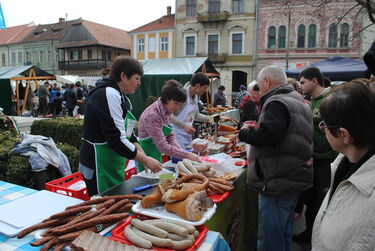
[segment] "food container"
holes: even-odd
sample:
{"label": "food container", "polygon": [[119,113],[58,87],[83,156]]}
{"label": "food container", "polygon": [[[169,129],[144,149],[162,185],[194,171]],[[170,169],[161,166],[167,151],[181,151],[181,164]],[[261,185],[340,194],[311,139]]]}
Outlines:
{"label": "food container", "polygon": [[[137,218],[145,219],[144,218],[146,217],[138,215],[134,215],[129,217],[125,220],[121,222],[112,230],[112,237],[106,237],[108,238],[121,243],[128,245],[134,245],[125,237],[124,232],[125,227],[129,225],[132,219]],[[198,230],[199,234],[195,241],[191,247],[187,249],[184,250],[186,251],[192,251],[197,249],[203,242],[205,238],[208,231],[207,227],[203,225],[201,226],[197,226],[196,229]],[[153,247],[154,250],[165,251],[172,251],[172,249]]]}
{"label": "food container", "polygon": [[83,187],[79,189],[72,189],[72,185],[73,185],[78,182],[83,182],[83,176],[78,172],[77,172],[70,175],[51,181],[45,184],[45,189],[49,191],[76,198],[84,200],[89,200],[90,198],[86,187]]}
{"label": "food container", "polygon": [[203,152],[207,150],[208,146],[208,141],[204,139],[201,139],[197,138],[192,141],[192,148],[194,152]]}
{"label": "food container", "polygon": [[189,221],[184,219],[173,213],[169,212],[165,209],[164,205],[158,205],[148,208],[143,208],[140,203],[142,201],[138,201],[134,206],[133,204],[132,210],[133,212],[151,217],[156,218],[167,219],[179,221],[191,224],[192,225],[197,226],[202,225],[213,216],[216,210],[217,205],[215,204],[205,212],[201,220],[197,221]]}

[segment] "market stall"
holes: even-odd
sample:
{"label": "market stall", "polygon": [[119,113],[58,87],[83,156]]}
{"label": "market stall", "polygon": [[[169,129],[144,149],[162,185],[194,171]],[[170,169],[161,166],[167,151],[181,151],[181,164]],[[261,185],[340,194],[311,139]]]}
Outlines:
{"label": "market stall", "polygon": [[178,80],[182,85],[189,81],[194,73],[199,72],[205,72],[211,79],[219,74],[212,65],[212,64],[207,57],[195,57],[193,58],[183,58],[161,59],[155,59],[142,61],[144,70],[144,74],[141,79],[141,85],[135,93],[129,96],[133,106],[133,114],[138,118],[145,108],[145,102],[149,96],[159,97],[161,88],[165,81],[172,79]]}
{"label": "market stall", "polygon": [[309,67],[315,67],[319,68],[322,73],[332,81],[349,81],[356,78],[361,78],[365,77],[365,73],[367,69],[366,64],[361,61],[356,60],[349,58],[338,56],[333,56],[319,62],[314,63],[302,68],[286,71],[286,76],[294,78],[298,78],[298,75],[305,69]]}
{"label": "market stall", "polygon": [[[45,207],[40,206],[39,210],[42,215],[46,208],[46,204],[60,204],[64,206],[70,206],[83,201],[76,199],[59,195],[46,191],[39,191],[12,184],[0,181],[0,189],[1,193],[0,202],[0,212],[5,213],[5,207],[11,208],[11,204],[17,203],[21,204],[39,197],[41,193],[45,196],[49,197],[51,199],[44,202]],[[42,246],[31,246],[30,243],[34,243],[41,238],[41,231],[35,231],[20,238],[7,236],[5,233],[9,233],[4,227],[4,223],[0,220],[0,250],[15,250],[24,251],[39,250]],[[230,250],[219,232],[207,231],[199,246],[196,250],[200,251],[215,250]],[[100,234],[109,239],[117,239],[112,235],[117,233],[111,229],[113,229],[120,224],[116,224],[107,229],[102,230]],[[33,210],[36,206],[32,206],[29,201],[28,205],[25,204],[23,208],[18,208],[17,210],[26,211],[29,209]],[[30,217],[38,217],[30,213],[36,213],[29,210],[26,215]]]}
{"label": "market stall", "polygon": [[[0,70],[0,107],[4,109],[4,113],[9,114],[13,111],[12,110],[13,102],[15,102],[17,115],[23,114],[27,102],[23,102],[21,109],[20,107],[20,101],[21,99],[26,101],[29,93],[31,81],[35,81],[36,85],[36,88],[38,88],[38,80],[52,80],[56,78],[52,75],[37,67],[32,65],[27,66],[1,67]],[[21,98],[19,91],[19,85],[22,81],[26,81],[27,83],[24,95]],[[16,89],[15,94],[11,86],[11,81],[15,81],[16,85]]]}

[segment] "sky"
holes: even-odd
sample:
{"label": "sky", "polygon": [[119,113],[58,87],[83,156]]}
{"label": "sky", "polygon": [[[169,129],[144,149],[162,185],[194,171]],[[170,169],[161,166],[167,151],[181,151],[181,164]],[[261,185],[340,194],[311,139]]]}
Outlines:
{"label": "sky", "polygon": [[172,13],[175,13],[175,0],[85,0],[0,0],[1,5],[3,12],[6,26],[8,27],[26,24],[33,22],[37,25],[42,24],[57,23],[59,18],[65,18],[67,13],[67,19],[71,20],[80,18],[105,25],[129,31],[143,25],[155,20],[167,14],[167,6],[172,6]]}

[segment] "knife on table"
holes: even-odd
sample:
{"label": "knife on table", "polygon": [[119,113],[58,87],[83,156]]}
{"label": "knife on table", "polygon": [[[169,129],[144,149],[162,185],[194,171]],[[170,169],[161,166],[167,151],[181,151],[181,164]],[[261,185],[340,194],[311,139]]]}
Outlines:
{"label": "knife on table", "polygon": [[145,185],[132,188],[133,192],[135,193],[147,190],[155,186],[159,185],[159,183],[154,183],[156,184],[147,184]]}

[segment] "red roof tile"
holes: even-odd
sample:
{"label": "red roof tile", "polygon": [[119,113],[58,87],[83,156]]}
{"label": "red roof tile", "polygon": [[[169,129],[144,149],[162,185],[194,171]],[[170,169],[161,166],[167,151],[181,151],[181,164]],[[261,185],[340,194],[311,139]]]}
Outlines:
{"label": "red roof tile", "polygon": [[20,42],[30,33],[36,28],[36,27],[34,23],[30,23],[30,24],[21,25],[7,28],[8,29],[0,30],[0,44],[8,44]]}
{"label": "red roof tile", "polygon": [[96,23],[90,21],[82,20],[82,23],[91,34],[96,40],[98,44],[103,45],[105,45],[118,48],[131,49],[131,37],[128,33],[127,31],[100,24]]}
{"label": "red roof tile", "polygon": [[169,15],[166,15],[158,19],[147,24],[137,28],[129,32],[133,33],[149,31],[161,30],[168,29],[174,29],[175,27],[175,15],[173,14]]}

